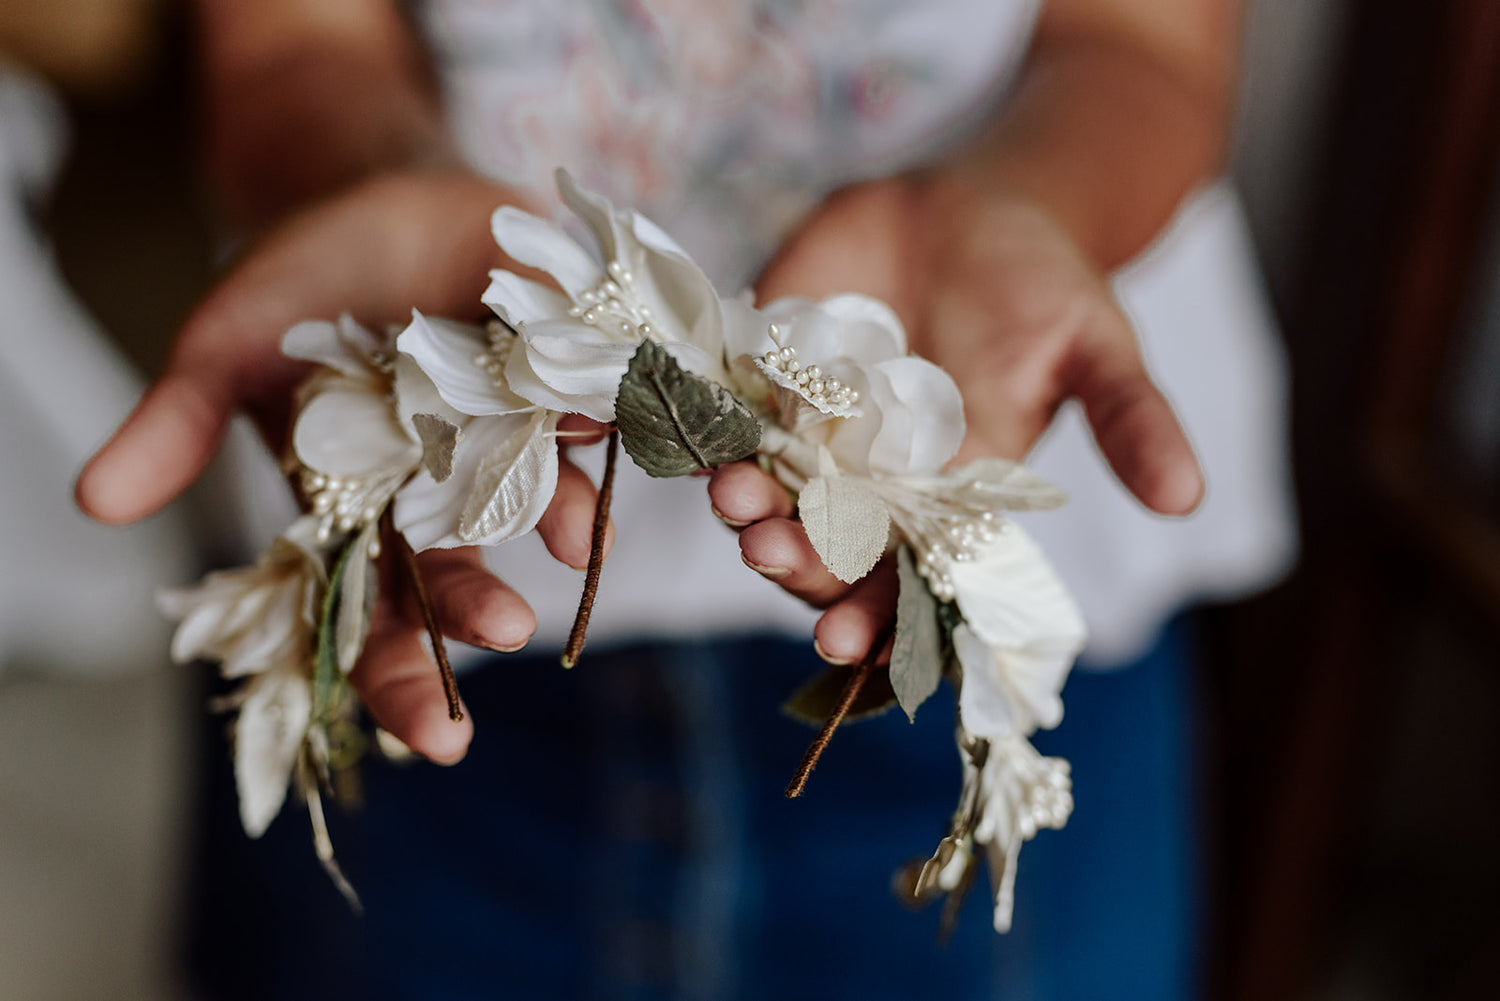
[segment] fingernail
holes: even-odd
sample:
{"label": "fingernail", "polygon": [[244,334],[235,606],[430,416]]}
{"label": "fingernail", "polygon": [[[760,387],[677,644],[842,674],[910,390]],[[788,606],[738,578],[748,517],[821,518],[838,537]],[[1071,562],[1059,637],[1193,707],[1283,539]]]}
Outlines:
{"label": "fingernail", "polygon": [[847,666],[855,662],[850,658],[842,658],[831,655],[823,649],[819,642],[815,637],[814,642],[814,648],[817,655],[826,662],[831,665],[840,666]]}
{"label": "fingernail", "polygon": [[711,505],[711,511],[716,518],[733,529],[741,529],[747,527],[751,522],[735,520],[727,516],[716,507]]}
{"label": "fingernail", "polygon": [[769,578],[776,579],[786,576],[791,572],[789,568],[781,568],[762,566],[751,561],[742,554],[742,562],[751,569]]}

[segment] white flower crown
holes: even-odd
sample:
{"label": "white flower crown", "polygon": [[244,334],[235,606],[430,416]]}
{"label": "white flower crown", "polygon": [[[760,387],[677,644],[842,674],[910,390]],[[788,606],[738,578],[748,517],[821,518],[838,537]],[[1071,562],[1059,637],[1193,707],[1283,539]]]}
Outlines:
{"label": "white flower crown", "polygon": [[[1040,756],[1026,738],[1061,721],[1061,687],[1086,634],[1076,605],[1033,541],[1003,512],[1058,507],[1062,493],[1015,463],[987,458],[946,470],[964,435],[963,399],[945,371],[908,352],[905,332],[891,308],[866,296],[779,300],[759,309],[719,294],[685,252],[651,222],[581,190],[559,171],[561,196],[598,242],[598,255],[549,222],[506,206],[494,213],[494,236],[510,259],[551,276],[555,287],[497,269],[483,300],[499,318],[483,327],[415,314],[406,329],[381,337],[349,318],[301,323],[285,334],[284,353],[320,366],[301,388],[289,463],[309,508],[253,567],[210,574],[197,588],[163,594],[163,609],[181,621],[171,649],[176,660],[218,659],[225,677],[242,677],[233,746],[243,825],[252,837],[266,830],[293,783],[310,807],[319,856],[352,898],[333,861],[318,793],[364,744],[347,675],[363,649],[374,599],[384,519],[403,550],[498,544],[533,530],[557,487],[557,421],[576,413],[613,426],[627,453],[652,476],[681,475],[752,456],[792,491],[810,543],[833,575],[852,584],[885,558],[895,558],[900,586],[896,622],[857,668],[835,667],[791,697],[787,710],[824,725],[818,751],[855,701],[868,710],[897,703],[911,715],[946,676],[958,691],[957,742],[966,780],[948,835],[909,886],[915,896],[958,895],[972,883],[977,846],[986,850],[995,889],[994,927],[1009,928],[1016,853],[1041,827],[1062,827],[1072,808],[1067,761]],[[601,556],[598,530],[586,597],[563,663],[576,661]],[[431,628],[454,714],[461,712],[437,631]],[[799,793],[818,752],[809,751],[788,795]],[[893,638],[889,670],[873,666],[887,638]],[[605,488],[595,524],[602,529],[609,491]]]}

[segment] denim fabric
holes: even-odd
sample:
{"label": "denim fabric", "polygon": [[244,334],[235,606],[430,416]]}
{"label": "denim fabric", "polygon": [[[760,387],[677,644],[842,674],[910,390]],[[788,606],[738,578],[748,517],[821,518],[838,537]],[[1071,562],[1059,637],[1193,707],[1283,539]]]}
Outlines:
{"label": "denim fabric", "polygon": [[949,998],[1178,1000],[1192,996],[1196,951],[1197,832],[1193,823],[1187,629],[1176,623],[1141,663],[1108,675],[1076,671],[1065,692],[1066,720],[1036,743],[1073,761],[1077,809],[1065,831],[1043,831],[1021,851],[1014,931],[997,937],[984,884],[970,896],[951,942],[937,946],[938,908],[908,912],[891,895],[891,874],[900,864],[932,851],[956,802],[960,770],[952,743],[953,704],[945,687],[910,723],[899,710],[841,729],[799,801],[781,795],[813,731],[777,713],[781,699],[820,665],[804,644],[765,639],[592,651],[569,673],[548,658],[503,657],[462,681],[478,729],[470,755],[456,768],[366,762],[364,811],[332,819],[336,848],[365,902],[364,916],[352,916],[313,862],[305,812],[289,807],[258,843],[236,831],[226,768],[217,766],[193,927],[194,969],[205,996],[218,998],[567,999]]}

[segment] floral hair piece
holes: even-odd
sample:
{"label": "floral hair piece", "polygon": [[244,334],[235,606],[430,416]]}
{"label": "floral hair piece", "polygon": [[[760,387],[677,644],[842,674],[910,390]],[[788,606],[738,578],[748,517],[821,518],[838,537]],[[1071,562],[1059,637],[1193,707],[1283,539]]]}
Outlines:
{"label": "floral hair piece", "polygon": [[[264,832],[293,787],[309,806],[319,856],[345,891],[322,820],[321,795],[364,745],[347,676],[363,651],[378,584],[373,562],[393,539],[403,551],[501,543],[533,530],[556,489],[558,421],[574,413],[610,425],[609,471],[617,441],[652,476],[681,475],[752,456],[797,496],[797,511],[817,555],[838,579],[853,584],[887,558],[896,564],[900,592],[894,625],[857,668],[836,667],[792,696],[786,709],[823,727],[787,794],[795,796],[844,715],[898,704],[911,716],[946,677],[958,692],[957,746],[965,784],[947,836],[909,884],[917,899],[949,894],[949,915],[986,857],[995,893],[994,927],[1008,930],[1018,851],[1041,828],[1064,826],[1072,807],[1068,763],[1039,755],[1027,738],[1062,719],[1061,688],[1087,634],[1076,605],[1038,547],[1007,513],[1060,506],[1062,493],[1016,463],[990,458],[950,467],[964,434],[963,399],[945,371],[909,352],[904,329],[888,305],[860,295],[778,300],[758,309],[719,294],[689,256],[652,222],[582,190],[559,171],[560,194],[598,244],[586,248],[553,223],[505,206],[492,219],[496,240],[510,259],[551,276],[550,285],[497,269],[483,299],[498,318],[483,326],[414,314],[405,329],[376,334],[349,318],[299,323],[283,339],[283,352],[318,366],[301,388],[287,463],[308,509],[253,567],[214,573],[194,588],[163,594],[163,610],[181,621],[171,649],[176,660],[217,659],[226,678],[239,679],[233,740],[242,822],[252,838]],[[564,663],[577,659],[598,568],[603,533],[597,530],[586,595]],[[436,629],[429,624],[456,718],[461,711]],[[595,529],[605,522],[611,474],[607,472]],[[888,638],[893,642],[889,668],[873,663]]]}

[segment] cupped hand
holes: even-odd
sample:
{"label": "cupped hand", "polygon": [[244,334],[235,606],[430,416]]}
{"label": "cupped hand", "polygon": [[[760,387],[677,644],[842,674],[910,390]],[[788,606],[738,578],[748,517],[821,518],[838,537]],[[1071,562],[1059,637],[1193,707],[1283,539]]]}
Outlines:
{"label": "cupped hand", "polygon": [[[88,463],[75,486],[79,507],[102,523],[123,524],[148,516],[173,499],[200,475],[218,448],[230,419],[240,409],[252,414],[274,450],[284,444],[294,389],[309,367],[280,354],[281,337],[294,323],[311,318],[332,319],[345,312],[368,324],[405,323],[413,310],[464,318],[477,312],[490,267],[503,262],[489,232],[489,217],[498,205],[518,202],[515,193],[458,170],[379,176],[293,215],[257,240],[184,322],[165,371],[106,445]],[[384,601],[353,680],[374,719],[413,749],[441,762],[461,758],[472,734],[471,722],[451,723],[440,679],[420,640],[422,622],[406,602]],[[531,636],[536,619],[522,597],[484,570],[474,550],[424,552],[419,558],[439,623],[449,638],[501,650],[517,649]],[[564,460],[554,500],[537,528],[554,557],[581,569],[587,563],[595,493],[587,476]]]}
{"label": "cupped hand", "polygon": [[[859,184],[837,193],[819,208],[767,266],[755,290],[761,303],[792,294],[817,298],[840,292],[860,292],[888,301],[906,325],[912,350],[941,366],[953,377],[964,398],[968,432],[956,463],[988,454],[1022,460],[1065,400],[1079,399],[1099,448],[1121,482],[1149,508],[1167,515],[1188,514],[1200,500],[1204,485],[1195,457],[1172,411],[1144,367],[1134,331],[1100,273],[1053,215],[1036,203],[968,176],[933,173]],[[710,501],[722,519],[742,527],[740,545],[745,562],[824,612],[814,632],[820,654],[836,664],[860,661],[894,614],[895,574],[887,564],[850,588],[825,570],[794,515],[786,491],[752,465],[742,463],[720,469],[710,481]]]}

